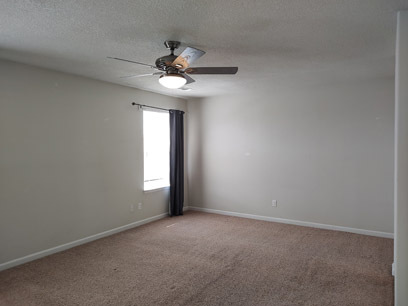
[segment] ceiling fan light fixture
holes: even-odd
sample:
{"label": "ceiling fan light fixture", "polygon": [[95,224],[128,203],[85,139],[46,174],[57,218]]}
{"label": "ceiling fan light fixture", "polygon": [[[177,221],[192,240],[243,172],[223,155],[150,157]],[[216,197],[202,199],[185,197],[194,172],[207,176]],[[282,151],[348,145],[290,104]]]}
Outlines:
{"label": "ceiling fan light fixture", "polygon": [[159,83],[166,88],[175,89],[179,88],[185,85],[187,81],[181,74],[173,73],[165,74],[159,77]]}

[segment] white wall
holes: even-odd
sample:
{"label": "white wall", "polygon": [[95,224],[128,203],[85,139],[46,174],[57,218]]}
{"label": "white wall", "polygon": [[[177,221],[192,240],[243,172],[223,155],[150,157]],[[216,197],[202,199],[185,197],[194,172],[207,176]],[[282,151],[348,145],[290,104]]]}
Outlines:
{"label": "white wall", "polygon": [[395,305],[398,306],[408,305],[408,213],[408,116],[408,11],[399,12],[398,19],[396,58],[396,111],[395,134],[395,195],[395,261],[396,267],[395,282]]}
{"label": "white wall", "polygon": [[[394,112],[394,83],[392,78],[348,83],[341,83],[288,88],[284,90],[272,90],[260,87],[257,91],[248,89],[246,94],[191,100],[188,104],[189,121],[188,128],[189,156],[189,205],[198,207],[296,220],[391,233],[393,232],[393,134]],[[272,199],[278,200],[278,208],[272,208]]]}
{"label": "white wall", "polygon": [[[136,221],[167,212],[168,208],[168,189],[143,194],[142,112],[130,105],[131,101],[162,107],[186,110],[186,101],[80,77],[51,71],[6,61],[0,61],[0,264],[30,254]],[[130,204],[144,203],[143,209],[130,212]],[[185,204],[189,200],[185,194]]]}

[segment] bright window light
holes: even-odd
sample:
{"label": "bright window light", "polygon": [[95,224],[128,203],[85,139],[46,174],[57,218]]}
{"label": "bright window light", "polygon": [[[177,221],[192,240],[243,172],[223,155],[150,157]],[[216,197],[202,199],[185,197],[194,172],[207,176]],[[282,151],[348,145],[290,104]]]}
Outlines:
{"label": "bright window light", "polygon": [[151,190],[170,186],[169,185],[169,166],[170,142],[169,119],[169,112],[160,112],[143,110],[143,126],[144,148],[144,190]]}

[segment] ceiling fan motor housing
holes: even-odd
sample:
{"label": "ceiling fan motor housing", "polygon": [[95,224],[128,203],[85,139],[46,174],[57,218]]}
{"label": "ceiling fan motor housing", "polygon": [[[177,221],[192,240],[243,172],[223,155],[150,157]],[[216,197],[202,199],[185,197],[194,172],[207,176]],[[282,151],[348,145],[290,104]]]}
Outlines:
{"label": "ceiling fan motor housing", "polygon": [[174,41],[168,40],[164,42],[165,47],[171,51],[171,54],[166,56],[161,57],[156,60],[155,64],[158,69],[165,71],[167,71],[169,67],[173,67],[171,65],[176,58],[178,57],[174,55],[174,50],[178,48],[180,46],[180,42],[178,41]]}
{"label": "ceiling fan motor housing", "polygon": [[166,71],[168,67],[172,67],[171,65],[173,62],[177,57],[176,55],[170,54],[171,55],[164,56],[157,59],[155,63],[156,67],[161,70]]}

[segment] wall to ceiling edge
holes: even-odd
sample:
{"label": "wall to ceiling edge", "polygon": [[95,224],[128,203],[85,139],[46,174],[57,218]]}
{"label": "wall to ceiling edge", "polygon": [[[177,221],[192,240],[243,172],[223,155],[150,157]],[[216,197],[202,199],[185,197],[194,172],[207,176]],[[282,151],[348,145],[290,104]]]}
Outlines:
{"label": "wall to ceiling edge", "polygon": [[[249,90],[243,94],[188,100],[188,131],[189,205],[193,207],[308,222],[385,233],[392,237],[393,229],[393,164],[394,80],[390,78],[328,84],[321,86],[294,86],[289,90],[272,91],[268,88],[255,91]],[[277,207],[272,207],[272,200],[277,200]]]}
{"label": "wall to ceiling edge", "polygon": [[[131,101],[166,108],[176,108],[186,111],[186,101],[135,89],[7,61],[0,62],[0,264],[138,221],[166,213],[168,209],[168,189],[143,193],[143,169],[142,112],[131,106]],[[185,203],[188,203],[188,186],[185,182]],[[143,208],[138,211],[136,203],[143,203]],[[130,211],[131,204],[135,204],[135,211]]]}

